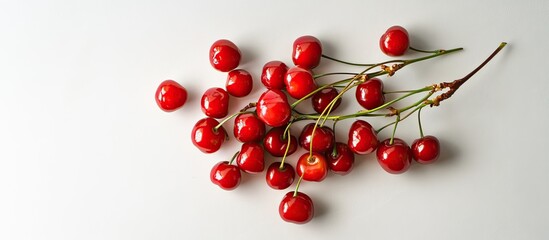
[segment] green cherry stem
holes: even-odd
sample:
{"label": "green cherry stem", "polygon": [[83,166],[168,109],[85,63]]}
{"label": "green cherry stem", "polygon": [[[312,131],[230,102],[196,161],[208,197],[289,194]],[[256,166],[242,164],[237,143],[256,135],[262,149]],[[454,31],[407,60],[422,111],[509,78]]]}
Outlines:
{"label": "green cherry stem", "polygon": [[390,140],[389,145],[392,145],[394,143],[394,139],[397,127],[400,120],[400,113],[397,113],[396,115],[396,119],[393,130],[392,135]]}
{"label": "green cherry stem", "polygon": [[237,156],[240,152],[238,150],[233,156],[230,161],[229,164],[230,166],[236,158]]}
{"label": "green cherry stem", "polygon": [[324,76],[339,75],[353,75],[353,76],[357,75],[357,73],[345,72],[330,72],[332,73],[327,73],[315,75],[313,77],[315,80],[319,78],[326,77]]}
{"label": "green cherry stem", "polygon": [[303,178],[303,176],[300,176],[296,185],[296,187],[294,191],[293,197],[297,197],[298,191]]}
{"label": "green cherry stem", "polygon": [[287,144],[284,155],[283,155],[279,169],[284,169],[284,163],[286,158],[289,151],[290,146],[291,142],[291,132],[290,127],[293,122],[291,121],[289,122],[283,134],[287,139]]}
{"label": "green cherry stem", "polygon": [[246,113],[252,113],[255,111],[239,111],[241,112],[237,112],[227,117],[221,121],[218,125],[214,127],[214,131],[216,131],[225,123],[229,120],[239,115]]}
{"label": "green cherry stem", "polygon": [[438,50],[424,50],[416,48],[410,46],[409,49],[417,52],[426,53],[439,53],[443,51],[445,51],[440,49]]}
{"label": "green cherry stem", "polygon": [[421,109],[423,108],[419,108],[418,111],[418,115],[417,113],[418,119],[418,123],[420,134],[420,138],[423,138],[424,136],[424,135],[421,122]]}

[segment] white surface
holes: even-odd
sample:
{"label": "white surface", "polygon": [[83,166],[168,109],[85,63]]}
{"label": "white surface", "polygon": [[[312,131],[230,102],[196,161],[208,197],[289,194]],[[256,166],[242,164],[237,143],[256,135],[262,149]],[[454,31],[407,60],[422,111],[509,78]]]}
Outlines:
{"label": "white surface", "polygon": [[[549,163],[546,152],[549,116],[549,83],[546,70],[549,1],[337,1],[322,3],[318,1],[102,1],[1,1],[0,6],[0,207],[0,239],[373,239],[548,239]],[[320,184],[304,183],[301,189],[312,197],[317,207],[317,216],[309,224],[301,226],[284,223],[278,215],[278,204],[285,191],[273,191],[264,184],[264,174],[244,177],[244,183],[235,191],[225,192],[210,183],[209,170],[216,162],[227,159],[240,146],[233,140],[217,153],[206,156],[191,145],[190,128],[202,115],[199,106],[200,95],[206,88],[224,85],[225,75],[212,69],[207,54],[210,43],[221,38],[232,39],[245,55],[242,66],[255,76],[254,97],[260,94],[259,73],[264,62],[277,59],[290,63],[291,45],[296,36],[311,34],[321,38],[327,54],[354,61],[373,62],[387,59],[378,51],[378,38],[386,28],[395,24],[404,25],[412,35],[413,45],[423,48],[448,48],[462,46],[466,51],[432,61],[413,65],[386,81],[387,88],[410,88],[459,78],[475,67],[503,40],[510,43],[497,57],[439,108],[423,111],[425,132],[440,137],[443,145],[442,161],[433,166],[414,166],[406,174],[395,176],[383,172],[372,156],[359,159],[355,170],[345,177],[333,176]],[[170,114],[159,111],[153,99],[155,88],[163,79],[175,79],[188,89],[190,96],[185,108]],[[399,127],[399,136],[410,142],[417,136],[416,121],[412,118]],[[319,71],[339,69],[337,64],[325,62]],[[233,111],[253,100],[231,101]],[[345,141],[345,133],[341,129],[337,139]],[[352,111],[354,106],[347,104],[346,111]]]}

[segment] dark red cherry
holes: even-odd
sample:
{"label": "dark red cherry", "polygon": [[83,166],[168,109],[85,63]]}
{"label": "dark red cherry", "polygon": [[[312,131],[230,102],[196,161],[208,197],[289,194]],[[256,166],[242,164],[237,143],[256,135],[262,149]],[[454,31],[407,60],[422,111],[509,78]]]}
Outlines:
{"label": "dark red cherry", "polygon": [[300,135],[299,140],[302,147],[308,151],[310,150],[311,140],[313,145],[312,147],[312,151],[315,152],[323,153],[328,150],[331,149],[334,143],[334,134],[333,130],[326,126],[320,127],[316,127],[314,134],[313,135],[313,130],[316,123],[308,123],[303,129]]}
{"label": "dark red cherry", "polygon": [[414,159],[419,163],[426,164],[432,163],[436,161],[440,154],[440,145],[439,141],[436,137],[428,135],[421,138],[417,139],[413,142],[411,147]]}
{"label": "dark red cherry", "polygon": [[307,195],[299,191],[294,197],[294,191],[289,191],[283,198],[279,206],[279,213],[282,219],[287,222],[298,224],[304,224],[308,222],[313,219],[314,213],[314,207],[312,199]]}
{"label": "dark red cherry", "polygon": [[269,89],[276,89],[281,90],[285,88],[284,78],[288,68],[283,62],[279,61],[272,61],[265,64],[262,71],[261,78],[261,82]]}
{"label": "dark red cherry", "polygon": [[[313,109],[319,114],[323,112],[327,107],[332,100],[335,99],[338,94],[339,94],[335,87],[328,87],[321,90],[313,95],[311,100],[312,100]],[[343,98],[339,98],[335,103],[333,107],[332,106],[332,111],[336,109],[340,104]]]}
{"label": "dark red cherry", "polygon": [[234,165],[230,165],[228,161],[223,161],[216,164],[212,169],[210,173],[210,178],[212,182],[220,187],[225,190],[232,190],[236,188],[240,183],[241,179],[241,175],[240,171],[238,167]]}
{"label": "dark red cherry", "polygon": [[349,130],[348,139],[348,146],[354,153],[359,154],[367,154],[373,152],[377,147],[379,142],[377,136],[376,132],[373,128],[368,122],[361,120],[356,120],[351,126]]}
{"label": "dark red cherry", "polygon": [[258,119],[254,113],[244,113],[239,115],[235,118],[233,131],[235,138],[241,142],[253,142],[260,141],[264,135],[266,130],[265,125],[261,120]]}
{"label": "dark red cherry", "polygon": [[277,127],[285,125],[288,123],[291,117],[291,109],[286,96],[281,90],[272,89],[264,92],[260,97],[257,103],[256,107],[256,111],[258,118],[266,124],[272,127]]}
{"label": "dark red cherry", "polygon": [[236,97],[243,97],[248,95],[252,91],[253,85],[253,81],[252,77],[250,73],[244,70],[240,69],[236,69],[229,72],[226,82],[226,89],[229,94]]}
{"label": "dark red cherry", "polygon": [[232,42],[225,39],[221,39],[213,43],[210,49],[209,54],[210,62],[213,67],[218,70],[223,72],[227,72],[232,70],[236,68],[239,64],[241,59],[241,53],[237,46]]}
{"label": "dark red cherry", "polygon": [[409,169],[412,159],[412,153],[410,147],[402,140],[398,138],[394,138],[393,144],[390,144],[390,139],[387,139],[380,143],[377,149],[376,155],[379,163],[383,169],[390,173],[395,174],[399,174],[404,172]]}
{"label": "dark red cherry", "polygon": [[183,106],[186,101],[187,97],[187,92],[185,88],[178,83],[173,80],[164,80],[158,87],[155,94],[156,104],[164,111],[169,112],[174,111],[179,108]]}
{"label": "dark red cherry", "polygon": [[288,188],[294,182],[295,172],[293,168],[290,164],[284,163],[282,169],[280,166],[282,162],[274,162],[268,167],[266,175],[266,181],[269,186],[274,189],[280,190]]}
{"label": "dark red cherry", "polygon": [[301,99],[318,88],[312,74],[309,70],[299,67],[292,67],[286,72],[285,79],[286,90],[291,97],[297,99]]}
{"label": "dark red cherry", "polygon": [[382,52],[389,56],[399,56],[403,55],[408,48],[410,43],[409,36],[407,30],[400,26],[392,26],[381,36],[379,44]]}
{"label": "dark red cherry", "polygon": [[376,78],[372,78],[358,85],[356,89],[356,99],[359,104],[366,109],[370,110],[379,107],[385,103],[385,98],[383,92],[383,83],[380,79]]}
{"label": "dark red cherry", "polygon": [[244,143],[242,146],[240,151],[237,156],[236,161],[240,169],[248,173],[259,173],[263,171],[265,167],[264,159],[264,155],[262,147],[257,143]]}
{"label": "dark red cherry", "polygon": [[195,124],[192,130],[191,136],[193,144],[200,150],[205,153],[211,153],[215,152],[219,150],[225,139],[227,134],[225,130],[222,126],[216,130],[213,129],[220,123],[216,120],[208,117],[200,120]]}
{"label": "dark red cherry", "polygon": [[[275,157],[283,157],[285,152],[288,145],[288,138],[285,137],[284,134],[285,127],[275,127],[277,128],[272,128],[266,133],[264,138],[263,143],[265,150]],[[297,149],[297,139],[294,135],[290,135],[290,143],[287,155],[288,156],[294,153]]]}
{"label": "dark red cherry", "polygon": [[201,108],[204,113],[208,116],[214,118],[221,118],[226,117],[228,113],[229,101],[229,95],[225,90],[221,88],[214,87],[205,91],[201,99]]}
{"label": "dark red cherry", "polygon": [[333,172],[337,174],[344,175],[348,174],[352,170],[354,163],[354,154],[349,147],[345,144],[340,142],[336,142],[336,150],[335,154],[330,150],[326,152],[326,157],[329,167]]}
{"label": "dark red cherry", "polygon": [[295,65],[304,68],[309,69],[313,69],[319,65],[322,53],[322,45],[320,41],[316,38],[312,36],[304,36],[297,38],[294,42],[293,46],[292,59]]}
{"label": "dark red cherry", "polygon": [[296,169],[298,176],[303,177],[303,180],[310,181],[320,182],[326,178],[328,172],[328,168],[326,160],[324,156],[320,153],[313,152],[312,155],[309,153],[304,153],[298,160],[296,165]]}

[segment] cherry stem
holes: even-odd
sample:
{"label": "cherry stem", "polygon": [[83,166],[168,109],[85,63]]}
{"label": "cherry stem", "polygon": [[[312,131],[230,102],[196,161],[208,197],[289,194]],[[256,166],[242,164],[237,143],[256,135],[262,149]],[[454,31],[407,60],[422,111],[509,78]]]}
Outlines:
{"label": "cherry stem", "polygon": [[389,144],[390,145],[392,145],[394,143],[394,139],[397,127],[400,120],[400,113],[397,112],[396,116],[396,120],[394,126],[391,138]]}
{"label": "cherry stem", "polygon": [[[337,144],[335,140],[334,138],[334,142],[335,143],[333,147],[333,149],[331,154],[334,158],[335,157],[338,155],[337,147]],[[334,137],[335,139],[336,133],[336,123],[339,121],[335,120],[333,121],[332,130],[334,134]]]}
{"label": "cherry stem", "polygon": [[443,51],[445,51],[440,49],[438,50],[424,50],[416,48],[410,46],[409,49],[417,52],[426,53],[439,53]]}
{"label": "cherry stem", "polygon": [[345,72],[333,72],[331,73],[327,73],[315,75],[312,77],[315,79],[321,78],[326,76],[337,75],[357,75],[357,73]]}
{"label": "cherry stem", "polygon": [[284,169],[284,163],[286,158],[289,151],[290,146],[291,142],[291,136],[290,127],[293,122],[291,120],[286,127],[285,131],[283,133],[283,137],[286,137],[287,139],[287,144],[284,155],[283,155],[279,169]]}
{"label": "cherry stem", "polygon": [[424,136],[424,135],[421,122],[421,109],[423,108],[419,108],[418,111],[418,115],[417,113],[418,118],[418,122],[420,134],[420,138],[423,138]]}
{"label": "cherry stem", "polygon": [[303,176],[300,176],[296,185],[296,187],[294,191],[293,197],[297,197],[298,192],[301,182],[303,178]]}
{"label": "cherry stem", "polygon": [[237,151],[233,156],[230,161],[229,164],[230,166],[236,158],[237,156],[240,152],[241,151]]}
{"label": "cherry stem", "polygon": [[[229,120],[239,115],[246,113],[255,113],[252,111],[245,111],[250,108],[245,108],[239,112],[237,112],[227,117],[221,121],[218,125],[214,127],[214,131],[216,131],[225,123]],[[255,107],[255,104],[254,105]]]}

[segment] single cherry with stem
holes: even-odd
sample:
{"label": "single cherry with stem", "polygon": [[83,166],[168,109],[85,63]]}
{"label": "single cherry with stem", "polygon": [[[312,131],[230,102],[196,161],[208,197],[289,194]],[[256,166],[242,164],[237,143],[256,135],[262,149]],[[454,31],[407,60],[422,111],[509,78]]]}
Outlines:
{"label": "single cherry with stem", "polygon": [[241,175],[240,170],[237,166],[231,164],[234,160],[238,153],[238,151],[232,158],[230,162],[224,161],[217,163],[212,169],[210,173],[210,180],[221,188],[225,190],[232,190],[238,187],[240,183],[241,179]]}
{"label": "single cherry with stem", "polygon": [[205,153],[211,153],[215,152],[220,149],[221,146],[227,137],[228,136],[225,130],[219,123],[217,120],[209,117],[199,120],[194,126],[191,133],[191,138],[194,145],[200,150]]}
{"label": "single cherry with stem", "polygon": [[380,143],[377,149],[376,156],[379,163],[383,169],[390,173],[395,174],[399,174],[404,172],[408,170],[411,164],[412,159],[412,155],[410,147],[401,139],[394,137],[396,132],[397,127],[400,120],[400,116],[397,112],[397,119],[393,131],[391,138],[385,140]]}
{"label": "single cherry with stem", "polygon": [[288,136],[284,135],[285,127],[278,127],[274,128],[271,128],[265,135],[263,139],[263,144],[266,151],[275,157],[281,157],[285,154],[290,155],[294,153],[297,149],[297,139],[295,136],[291,135]]}
{"label": "single cherry with stem", "polygon": [[[328,107],[330,102],[338,96],[338,92],[336,88],[332,87],[327,87],[316,93],[312,96],[311,100],[313,108],[316,112],[320,114],[321,113]],[[341,99],[343,98],[338,98],[333,106],[332,110],[335,110],[340,104],[342,100]]]}
{"label": "single cherry with stem", "polygon": [[435,162],[438,158],[440,154],[440,145],[439,141],[436,137],[429,135],[424,137],[424,135],[421,123],[421,107],[418,111],[418,122],[420,133],[420,138],[413,141],[411,147],[413,155],[414,160],[420,163],[425,164],[429,164]]}
{"label": "single cherry with stem", "polygon": [[323,154],[315,152],[308,153],[304,153],[298,160],[296,167],[296,171],[298,175],[307,181],[312,181],[319,182],[325,179],[328,172],[328,168],[327,164],[326,159]]}
{"label": "single cherry with stem", "polygon": [[332,151],[326,152],[326,157],[330,170],[335,173],[341,175],[345,175],[349,173],[352,169],[354,164],[355,159],[354,154],[346,143],[336,142],[334,147]]}
{"label": "single cherry with stem", "polygon": [[304,224],[312,220],[314,216],[314,205],[312,199],[306,194],[298,191],[302,178],[299,178],[298,182],[295,190],[287,193],[283,198],[279,206],[279,214],[284,221],[297,224]]}
{"label": "single cherry with stem", "polygon": [[303,129],[301,133],[299,138],[300,144],[304,149],[313,151],[314,152],[324,153],[326,151],[332,148],[334,141],[335,136],[333,130],[325,126],[321,127],[315,126],[315,123],[308,123]]}

